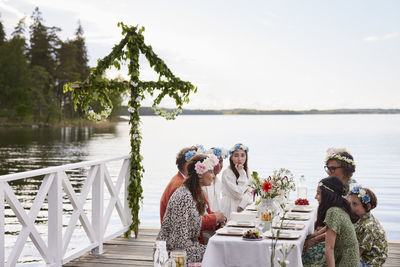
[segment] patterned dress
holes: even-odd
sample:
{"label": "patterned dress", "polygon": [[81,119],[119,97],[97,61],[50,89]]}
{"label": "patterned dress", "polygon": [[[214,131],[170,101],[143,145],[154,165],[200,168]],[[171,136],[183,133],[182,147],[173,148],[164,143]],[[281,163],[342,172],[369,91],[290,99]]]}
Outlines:
{"label": "patterned dress", "polygon": [[[342,209],[338,207],[332,207],[327,210],[326,217],[324,221],[325,224],[336,233],[336,238],[334,250],[335,266],[358,267],[360,266],[360,261],[358,243],[356,236],[355,230],[353,225],[348,214]],[[326,261],[324,257],[323,259],[315,263],[311,264],[306,264],[303,266],[326,266]]]}
{"label": "patterned dress", "polygon": [[[303,264],[309,264],[322,260],[325,255],[325,242],[321,242],[310,247],[307,251],[308,252],[303,252],[302,256],[302,260]],[[355,179],[351,178],[347,184],[345,186],[346,199],[348,198],[349,194],[349,188],[350,188],[352,184],[357,184],[357,182]]]}
{"label": "patterned dress", "polygon": [[358,221],[354,224],[356,233],[360,248],[364,249],[364,250],[361,256],[361,261],[371,266],[382,266],[386,260],[388,252],[388,249],[385,231],[377,219],[369,212],[368,212]]}
{"label": "patterned dress", "polygon": [[167,244],[167,248],[169,251],[176,250],[182,250],[186,251],[188,263],[195,262],[201,262],[207,246],[199,244],[199,236],[201,228],[201,224],[202,218],[197,209],[190,191],[183,185],[174,192],[169,200],[160,231],[157,237],[157,240],[165,240]]}

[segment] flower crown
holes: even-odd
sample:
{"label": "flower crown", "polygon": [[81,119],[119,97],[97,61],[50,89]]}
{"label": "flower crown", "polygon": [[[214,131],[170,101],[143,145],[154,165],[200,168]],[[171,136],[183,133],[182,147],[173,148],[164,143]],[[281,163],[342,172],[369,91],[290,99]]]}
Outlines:
{"label": "flower crown", "polygon": [[321,186],[330,191],[334,193],[335,193],[335,191],[329,187],[325,185],[321,182],[319,182],[318,186],[321,187]]}
{"label": "flower crown", "polygon": [[229,152],[230,156],[231,155],[235,152],[233,151],[236,151],[241,149],[247,152],[249,152],[249,151],[248,147],[242,144],[237,144],[231,148]]}
{"label": "flower crown", "polygon": [[206,159],[205,158],[202,162],[200,161],[196,162],[195,167],[196,168],[194,168],[197,174],[203,174],[210,170],[213,170],[215,166],[219,163],[219,159],[213,154],[209,154],[211,155],[208,155]]}
{"label": "flower crown", "polygon": [[355,166],[354,160],[351,159],[347,157],[340,155],[339,153],[347,152],[348,153],[346,149],[342,148],[330,148],[327,150],[327,154],[326,161],[327,161],[330,159],[336,159],[345,162],[354,166]]}
{"label": "flower crown", "polygon": [[207,151],[207,154],[214,154],[218,159],[222,157],[224,159],[226,159],[228,157],[228,153],[230,153],[226,150],[228,149],[216,147],[214,148],[212,148]]}
{"label": "flower crown", "polygon": [[352,194],[356,194],[359,199],[360,197],[361,202],[365,204],[369,203],[371,200],[370,196],[366,191],[366,190],[357,185],[352,188],[351,191]]}
{"label": "flower crown", "polygon": [[185,161],[188,162],[194,155],[199,154],[206,154],[206,151],[203,145],[196,145],[197,150],[191,150],[185,153]]}

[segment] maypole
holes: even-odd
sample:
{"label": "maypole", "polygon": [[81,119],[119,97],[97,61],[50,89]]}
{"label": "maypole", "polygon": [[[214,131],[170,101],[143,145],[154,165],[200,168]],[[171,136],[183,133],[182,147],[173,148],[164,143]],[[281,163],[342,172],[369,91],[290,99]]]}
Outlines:
{"label": "maypole", "polygon": [[[150,94],[154,98],[152,107],[156,114],[170,120],[175,118],[178,114],[182,112],[183,104],[189,102],[189,94],[192,92],[196,93],[197,89],[194,85],[175,76],[162,60],[155,54],[151,46],[145,45],[143,33],[145,28],[129,27],[120,22],[118,24],[122,29],[123,38],[120,43],[114,46],[110,54],[98,61],[97,65],[91,72],[88,80],[65,84],[64,87],[64,93],[70,92],[73,100],[75,111],[79,107],[86,113],[89,119],[96,121],[101,121],[106,119],[111,112],[113,107],[112,102],[109,96],[113,93],[121,94],[128,91],[130,95],[129,107],[130,117],[129,122],[131,126],[130,131],[131,159],[130,184],[127,189],[129,206],[131,210],[132,221],[129,230],[124,236],[129,236],[132,230],[137,237],[140,222],[139,217],[139,209],[143,199],[141,181],[143,177],[144,169],[142,165],[142,157],[140,153],[141,142],[140,121],[139,109],[146,93]],[[141,81],[139,78],[139,57],[140,53],[144,54],[150,65],[159,76],[158,81]],[[113,66],[120,70],[122,64],[128,63],[128,70],[131,81],[122,81],[115,79],[108,79],[104,78],[104,74],[107,69]],[[159,105],[166,95],[175,100],[176,109],[172,112],[168,112],[159,108]],[[99,112],[94,111],[90,106],[97,103],[104,109]]]}

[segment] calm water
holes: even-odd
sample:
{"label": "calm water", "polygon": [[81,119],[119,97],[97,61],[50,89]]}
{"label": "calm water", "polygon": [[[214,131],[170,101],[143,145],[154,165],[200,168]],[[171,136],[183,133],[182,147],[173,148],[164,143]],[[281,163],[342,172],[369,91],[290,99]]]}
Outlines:
{"label": "calm water", "polygon": [[[175,161],[176,153],[183,147],[196,144],[202,144],[206,146],[222,146],[229,148],[239,141],[249,146],[249,167],[263,175],[269,175],[274,170],[282,167],[290,169],[298,179],[303,173],[307,180],[309,199],[313,199],[318,180],[327,176],[323,169],[325,152],[328,147],[345,147],[354,155],[357,166],[354,177],[357,181],[375,192],[378,198],[378,207],[372,211],[385,228],[389,240],[400,240],[400,115],[322,115],[222,116],[183,116],[174,121],[167,121],[158,117],[142,117],[143,140],[142,144],[145,172],[143,181],[144,201],[140,216],[142,225],[151,226],[159,226],[159,200],[165,186],[176,172]],[[8,129],[0,128],[0,175],[51,166],[86,160],[101,159],[129,153],[129,126],[127,122],[120,122],[114,127],[97,129],[86,127],[79,128],[37,129]],[[14,184],[22,198],[31,199],[32,191],[39,182],[33,179],[29,182]],[[9,224],[8,241],[10,245],[18,230],[18,226],[11,226],[15,220],[11,214],[5,221]],[[75,187],[78,192],[86,170],[69,175],[75,179]],[[28,245],[24,252],[28,261],[35,261],[36,257]],[[118,173],[120,167],[109,167],[112,175]],[[72,242],[72,246],[81,242],[79,235]],[[66,214],[71,211],[67,209]]]}

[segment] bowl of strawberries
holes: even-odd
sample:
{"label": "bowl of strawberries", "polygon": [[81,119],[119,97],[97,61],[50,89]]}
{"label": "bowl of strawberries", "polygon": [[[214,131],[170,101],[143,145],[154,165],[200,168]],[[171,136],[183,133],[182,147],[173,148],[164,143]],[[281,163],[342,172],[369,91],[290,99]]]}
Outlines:
{"label": "bowl of strawberries", "polygon": [[295,205],[303,206],[307,206],[309,205],[309,201],[306,199],[299,198],[300,199],[298,199],[295,201]]}

